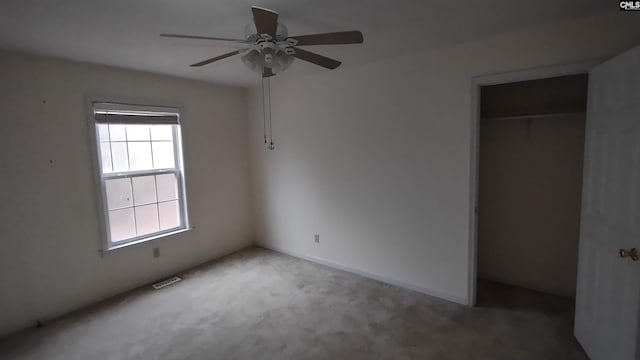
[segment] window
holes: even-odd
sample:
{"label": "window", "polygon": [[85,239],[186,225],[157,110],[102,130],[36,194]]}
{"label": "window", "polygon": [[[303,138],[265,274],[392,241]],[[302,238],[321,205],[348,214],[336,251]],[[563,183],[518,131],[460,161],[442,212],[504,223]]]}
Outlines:
{"label": "window", "polygon": [[102,216],[105,234],[105,251],[129,244],[145,241],[170,233],[187,229],[188,221],[185,197],[180,128],[180,118],[178,109],[156,108],[107,103],[93,103],[93,119],[100,186]]}

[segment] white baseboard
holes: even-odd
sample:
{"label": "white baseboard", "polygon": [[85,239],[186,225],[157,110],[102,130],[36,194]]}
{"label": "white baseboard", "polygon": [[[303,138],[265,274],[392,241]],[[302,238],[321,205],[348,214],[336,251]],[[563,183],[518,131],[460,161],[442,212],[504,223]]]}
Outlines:
{"label": "white baseboard", "polygon": [[400,281],[392,279],[338,263],[318,257],[307,255],[268,244],[256,243],[256,246],[306,260],[340,270],[355,274],[385,283],[404,288],[458,304],[469,305],[468,299],[463,298],[430,289],[417,286]]}

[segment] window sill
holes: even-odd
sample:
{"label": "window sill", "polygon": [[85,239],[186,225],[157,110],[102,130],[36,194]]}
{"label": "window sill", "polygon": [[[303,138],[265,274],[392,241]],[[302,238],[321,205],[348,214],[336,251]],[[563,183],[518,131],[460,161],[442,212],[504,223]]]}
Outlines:
{"label": "window sill", "polygon": [[100,250],[103,255],[113,251],[125,248],[131,246],[152,241],[158,239],[175,235],[187,232],[193,229],[193,226],[188,228],[180,229],[168,232],[137,240],[121,244],[116,244],[108,248]]}

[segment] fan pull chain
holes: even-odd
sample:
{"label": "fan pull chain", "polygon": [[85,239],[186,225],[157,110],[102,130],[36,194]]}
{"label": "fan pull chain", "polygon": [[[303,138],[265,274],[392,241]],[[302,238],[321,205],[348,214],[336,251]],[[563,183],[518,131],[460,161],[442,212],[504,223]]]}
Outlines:
{"label": "fan pull chain", "polygon": [[262,103],[263,107],[263,130],[264,140],[264,144],[267,144],[266,125],[266,119],[265,100],[265,81],[263,76],[262,81],[262,93],[263,99]]}
{"label": "fan pull chain", "polygon": [[271,103],[271,97],[270,82],[270,78],[267,78],[268,93],[269,99],[269,125],[270,139],[269,150],[274,150],[275,148],[273,140],[272,127]]}

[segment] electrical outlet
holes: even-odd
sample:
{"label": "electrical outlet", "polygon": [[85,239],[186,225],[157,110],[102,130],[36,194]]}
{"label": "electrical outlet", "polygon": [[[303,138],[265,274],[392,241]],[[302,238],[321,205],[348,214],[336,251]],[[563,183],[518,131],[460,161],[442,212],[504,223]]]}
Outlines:
{"label": "electrical outlet", "polygon": [[319,234],[315,234],[314,237],[315,243],[319,243],[320,242],[320,238]]}
{"label": "electrical outlet", "polygon": [[160,256],[160,251],[159,247],[155,247],[157,248],[153,248],[153,257],[156,258]]}

